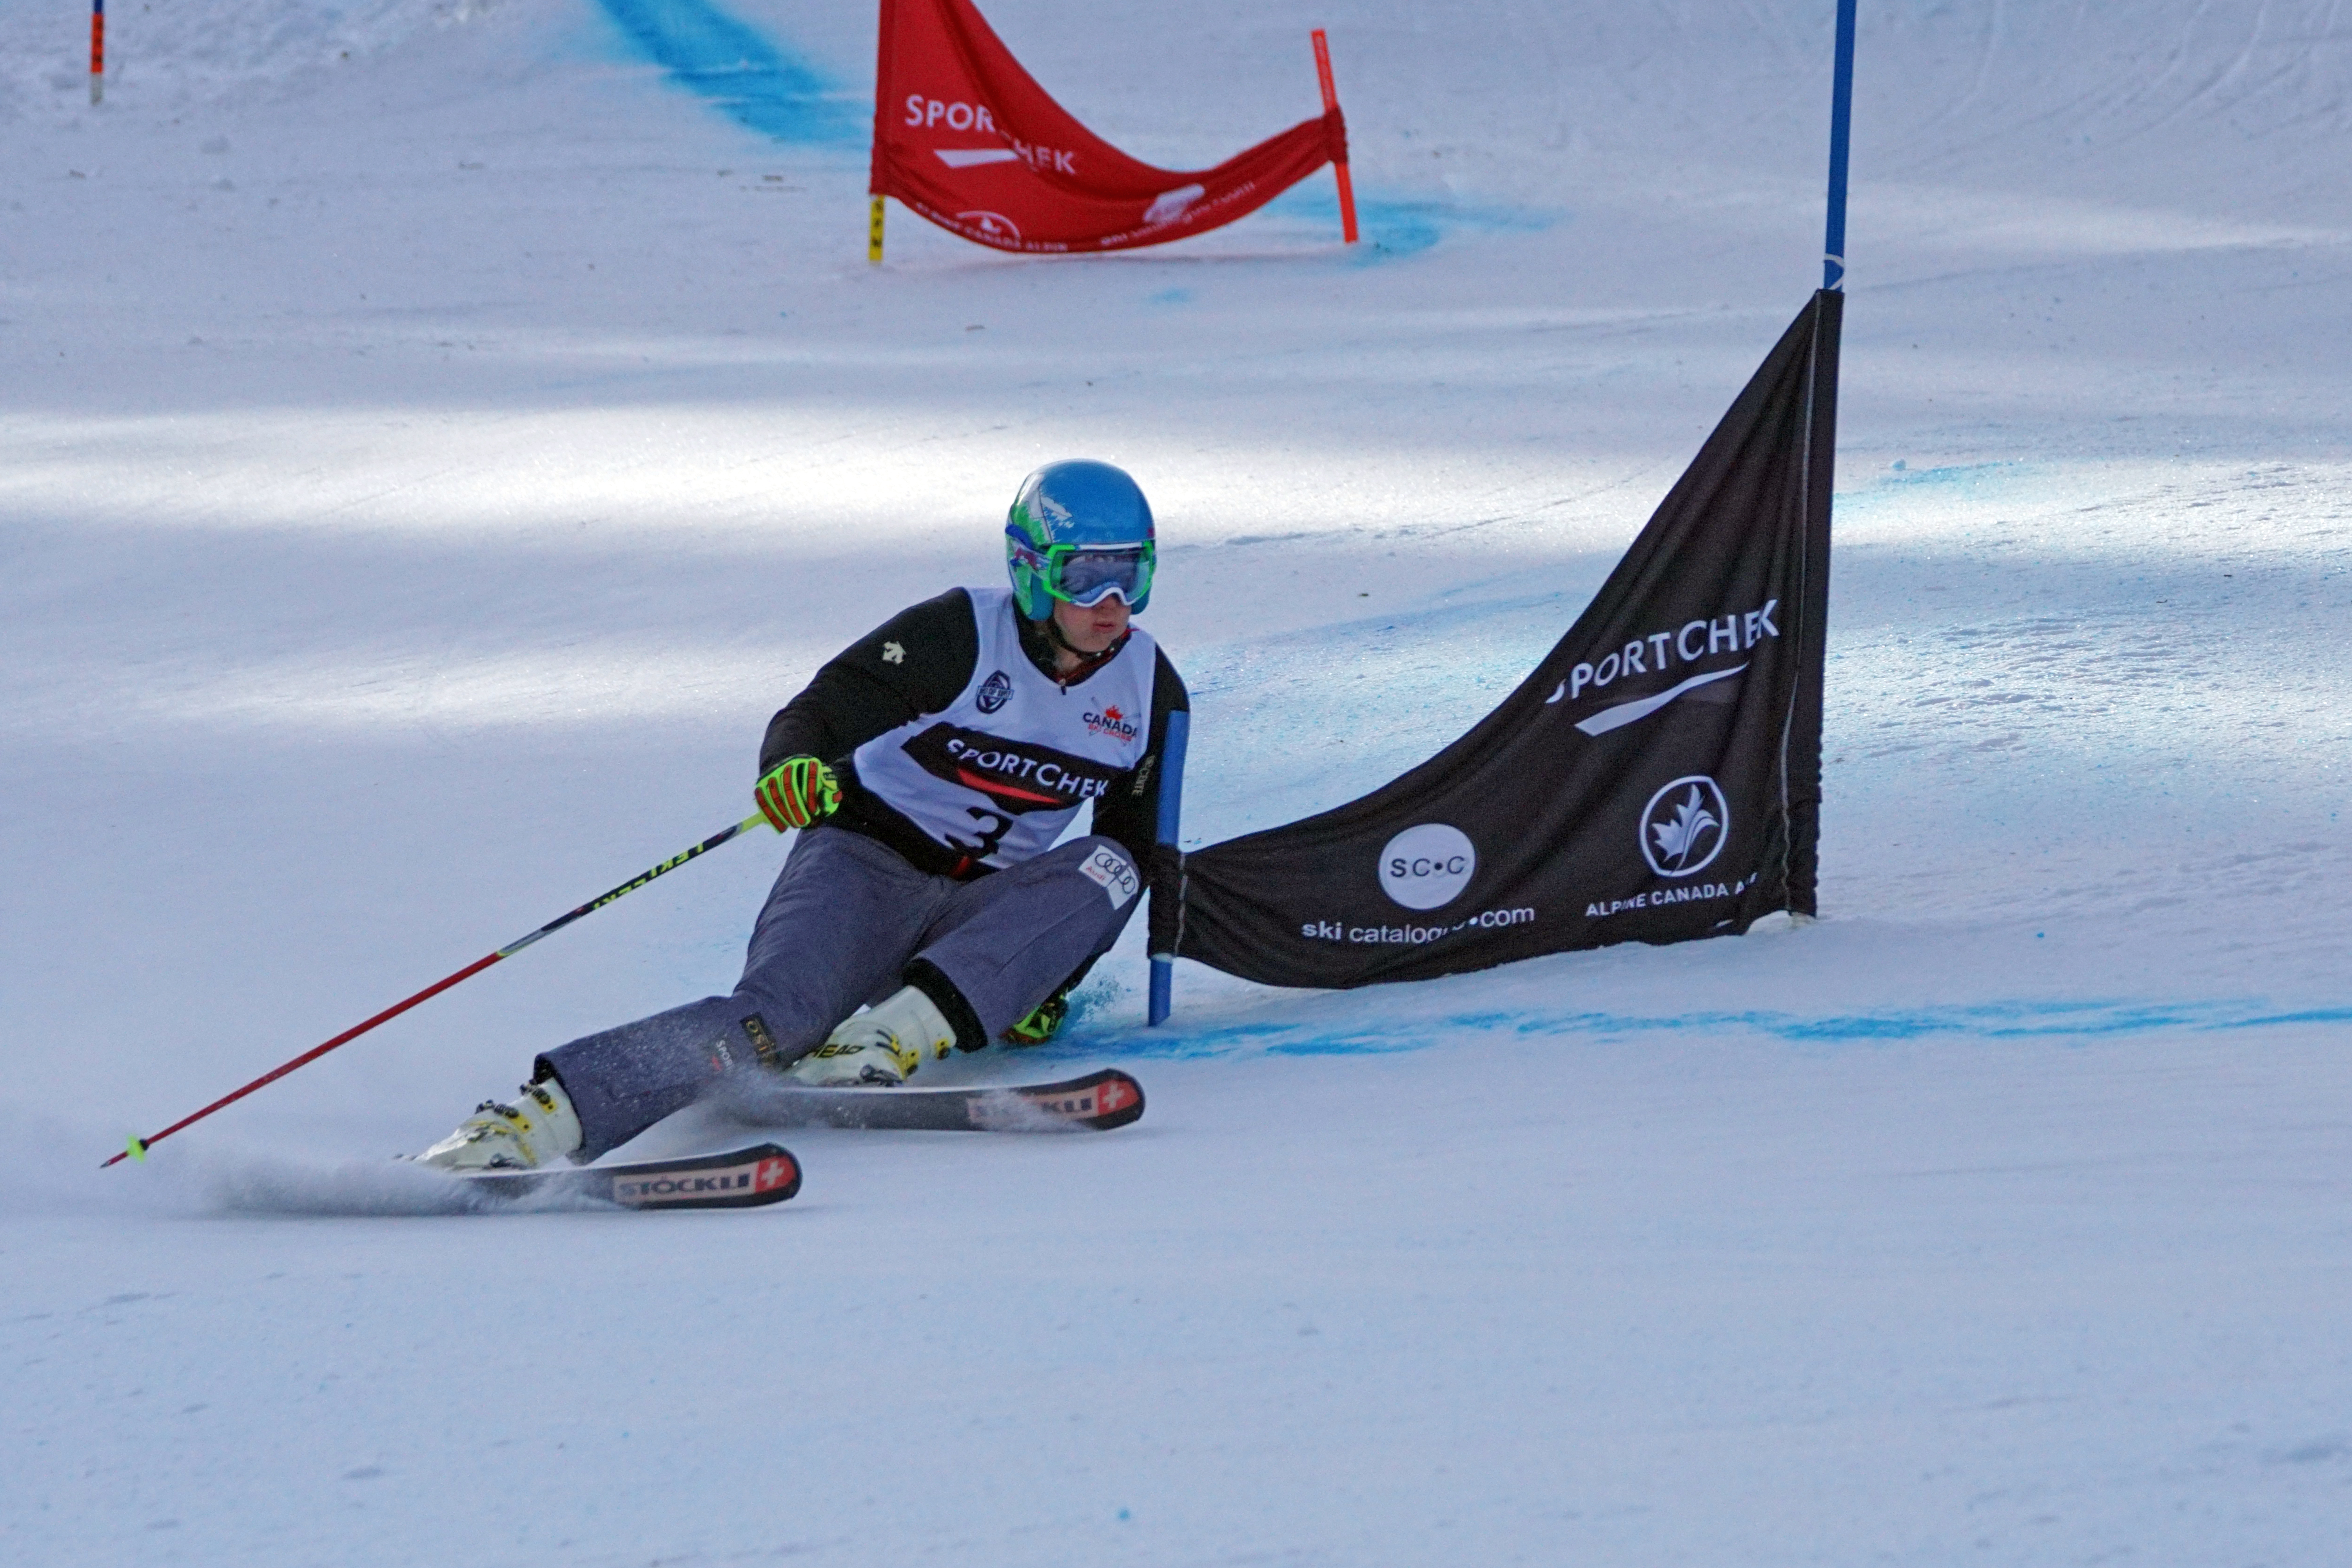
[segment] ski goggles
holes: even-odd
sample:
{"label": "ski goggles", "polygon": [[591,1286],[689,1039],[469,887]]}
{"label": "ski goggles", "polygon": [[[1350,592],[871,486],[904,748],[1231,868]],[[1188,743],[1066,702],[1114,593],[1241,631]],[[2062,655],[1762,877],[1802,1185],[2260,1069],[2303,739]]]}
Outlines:
{"label": "ski goggles", "polygon": [[1081,607],[1093,607],[1116,592],[1130,607],[1141,602],[1150,591],[1156,551],[1153,542],[1112,547],[1057,543],[1039,552],[1016,527],[1006,530],[1016,554],[1037,574],[1051,596]]}

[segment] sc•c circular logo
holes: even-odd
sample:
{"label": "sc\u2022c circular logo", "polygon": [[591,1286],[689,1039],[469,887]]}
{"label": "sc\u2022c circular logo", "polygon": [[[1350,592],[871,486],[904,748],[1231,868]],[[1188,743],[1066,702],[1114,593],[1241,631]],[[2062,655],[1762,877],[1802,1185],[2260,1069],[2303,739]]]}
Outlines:
{"label": "sc\u2022c circular logo", "polygon": [[1452,901],[1465,890],[1476,867],[1476,852],[1468,836],[1448,824],[1424,824],[1406,829],[1392,837],[1380,854],[1379,873],[1382,891],[1399,906],[1416,910],[1435,910]]}

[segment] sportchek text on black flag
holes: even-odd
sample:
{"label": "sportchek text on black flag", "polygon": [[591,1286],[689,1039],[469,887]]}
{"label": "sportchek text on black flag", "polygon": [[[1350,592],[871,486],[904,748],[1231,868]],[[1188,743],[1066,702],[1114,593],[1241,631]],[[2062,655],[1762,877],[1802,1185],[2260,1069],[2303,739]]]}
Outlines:
{"label": "sportchek text on black flag", "polygon": [[1823,659],[1842,293],[1823,289],[1798,315],[1567,637],[1493,713],[1433,759],[1369,795],[1308,819],[1222,843],[1184,858],[1180,910],[1155,913],[1155,947],[1268,984],[1334,987],[1430,977],[1537,955],[1633,940],[1658,942],[1738,932],[1771,910],[1814,913]]}

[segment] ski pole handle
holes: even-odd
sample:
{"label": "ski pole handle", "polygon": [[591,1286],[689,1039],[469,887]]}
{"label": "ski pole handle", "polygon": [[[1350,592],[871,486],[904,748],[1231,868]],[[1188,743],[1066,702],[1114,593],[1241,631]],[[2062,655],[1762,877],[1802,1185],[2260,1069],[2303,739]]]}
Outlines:
{"label": "ski pole handle", "polygon": [[763,814],[754,814],[503,947],[481,958],[277,1068],[146,1139],[131,1138],[125,1148],[101,1163],[103,1169],[128,1158],[144,1159],[147,1150],[155,1143],[257,1090],[562,928],[614,901],[671,870],[750,830],[766,825]]}

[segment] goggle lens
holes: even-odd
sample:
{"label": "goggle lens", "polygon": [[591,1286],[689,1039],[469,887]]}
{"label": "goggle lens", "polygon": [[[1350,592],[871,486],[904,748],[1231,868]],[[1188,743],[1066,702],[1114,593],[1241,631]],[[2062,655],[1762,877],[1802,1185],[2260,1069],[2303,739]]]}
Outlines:
{"label": "goggle lens", "polygon": [[1059,558],[1049,574],[1049,588],[1055,595],[1082,607],[1091,607],[1116,592],[1131,606],[1148,589],[1151,563],[1149,556],[1141,548],[1113,551],[1077,551]]}
{"label": "goggle lens", "polygon": [[1041,552],[1016,527],[1007,526],[1006,532],[1013,553],[1039,575],[1052,597],[1089,608],[1117,592],[1131,607],[1150,595],[1156,551],[1152,542],[1108,548],[1090,548],[1068,544],[1052,545]]}

